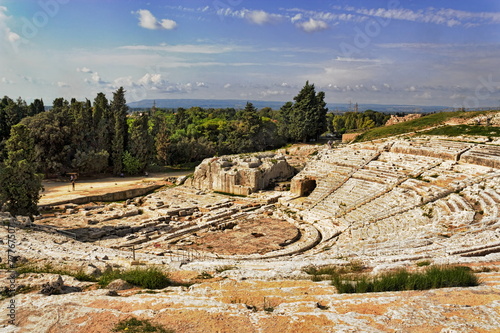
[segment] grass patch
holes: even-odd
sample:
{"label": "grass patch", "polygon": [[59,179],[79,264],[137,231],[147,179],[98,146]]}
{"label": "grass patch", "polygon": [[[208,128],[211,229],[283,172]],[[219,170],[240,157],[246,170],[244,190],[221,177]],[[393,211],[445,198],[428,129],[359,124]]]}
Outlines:
{"label": "grass patch", "polygon": [[132,318],[118,322],[113,329],[112,332],[117,332],[140,333],[147,332],[170,333],[174,333],[174,330],[169,329],[165,329],[165,328],[159,325],[155,325],[151,324],[148,320],[140,320],[136,318],[132,317]]}
{"label": "grass patch", "polygon": [[421,134],[428,135],[434,135],[455,136],[468,135],[477,136],[496,137],[500,137],[500,127],[480,126],[458,125],[456,126],[445,126],[426,131]]}
{"label": "grass patch", "polygon": [[419,261],[415,264],[419,267],[422,267],[431,265],[431,261],[429,260],[421,260],[423,261]]}
{"label": "grass patch", "polygon": [[361,272],[364,268],[364,266],[362,262],[358,260],[352,260],[348,265],[344,266],[329,265],[319,266],[312,265],[306,267],[301,270],[310,275],[312,281],[319,281],[332,280],[334,277],[349,274],[357,273]]}
{"label": "grass patch", "polygon": [[80,281],[93,282],[97,282],[98,280],[97,278],[91,275],[84,273],[82,269],[77,270],[75,271],[71,271],[66,269],[58,268],[53,267],[51,263],[48,263],[42,266],[30,265],[19,266],[15,269],[18,274],[32,273],[36,273],[43,274],[43,273],[50,274],[54,274],[71,276],[75,278]]}
{"label": "grass patch", "polygon": [[358,136],[353,142],[359,142],[373,140],[416,131],[439,125],[452,118],[463,118],[465,119],[474,117],[483,114],[491,112],[489,111],[476,111],[472,112],[460,111],[454,112],[443,112],[425,115],[419,118],[409,121],[388,126],[374,128]]}
{"label": "grass patch", "polygon": [[479,282],[478,278],[470,268],[462,266],[430,266],[423,272],[410,273],[405,270],[401,270],[394,272],[385,273],[374,277],[370,277],[363,275],[348,278],[338,275],[334,277],[332,283],[337,289],[339,293],[355,293],[378,292],[392,291],[415,290],[424,290],[449,287],[460,287],[477,286]]}
{"label": "grass patch", "polygon": [[162,289],[171,285],[171,282],[167,275],[160,269],[156,267],[148,267],[146,268],[136,268],[128,270],[109,270],[104,273],[98,281],[100,286],[105,287],[112,281],[117,279],[121,279],[131,284],[147,289]]}
{"label": "grass patch", "polygon": [[29,293],[35,290],[36,290],[36,288],[29,285],[18,285],[15,290],[11,290],[10,288],[6,287],[1,288],[0,291],[0,300],[3,300],[7,298],[11,298],[19,294],[24,294]]}

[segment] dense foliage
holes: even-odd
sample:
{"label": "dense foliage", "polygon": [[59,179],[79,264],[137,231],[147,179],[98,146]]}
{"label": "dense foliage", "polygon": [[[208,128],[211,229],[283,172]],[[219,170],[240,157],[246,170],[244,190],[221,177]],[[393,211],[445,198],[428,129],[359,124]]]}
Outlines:
{"label": "dense foliage", "polygon": [[316,93],[314,86],[308,82],[292,102],[287,102],[279,112],[268,108],[258,110],[249,102],[243,110],[192,107],[188,109],[153,109],[140,112],[130,112],[126,102],[124,89],[120,87],[109,101],[103,93],[98,93],[93,102],[89,100],[81,101],[56,98],[50,110],[46,111],[42,100],[36,100],[29,105],[20,98],[16,101],[4,96],[0,103],[0,206],[16,214],[35,214],[41,186],[41,173],[47,177],[60,176],[73,171],[81,175],[93,175],[101,173],[112,173],[116,175],[144,173],[150,165],[178,165],[200,161],[204,158],[216,155],[260,151],[279,147],[289,142],[317,139],[327,128],[326,119],[325,96],[323,92]]}
{"label": "dense foliage", "polygon": [[347,112],[343,114],[329,114],[329,119],[328,123],[331,127],[328,128],[330,132],[339,134],[343,134],[350,131],[355,130],[363,130],[370,129],[376,127],[383,126],[387,121],[390,117],[390,115],[375,111],[371,110],[367,110],[364,112]]}

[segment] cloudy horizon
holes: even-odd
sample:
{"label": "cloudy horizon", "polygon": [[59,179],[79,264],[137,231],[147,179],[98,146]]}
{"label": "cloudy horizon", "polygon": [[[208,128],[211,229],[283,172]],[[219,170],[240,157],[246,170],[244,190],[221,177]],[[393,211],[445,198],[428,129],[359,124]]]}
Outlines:
{"label": "cloudy horizon", "polygon": [[108,96],[121,85],[126,89],[128,102],[144,99],[236,99],[286,101],[291,100],[307,80],[326,93],[326,100],[331,103],[442,105],[458,107],[500,107],[500,74],[495,68],[500,68],[500,3],[484,0],[472,2],[442,1],[366,1],[260,1],[226,0],[204,1],[198,0],[140,1],[54,0],[26,1],[0,0],[0,94],[15,98],[19,96],[28,101],[41,97],[48,105],[56,97],[92,99],[101,91]]}

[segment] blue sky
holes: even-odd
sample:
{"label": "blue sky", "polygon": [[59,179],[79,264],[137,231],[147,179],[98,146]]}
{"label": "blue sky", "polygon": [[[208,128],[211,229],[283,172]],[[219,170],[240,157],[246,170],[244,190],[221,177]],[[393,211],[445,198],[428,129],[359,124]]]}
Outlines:
{"label": "blue sky", "polygon": [[474,107],[500,106],[500,1],[492,0],[461,1],[393,0],[322,1],[198,0],[133,1],[128,0],[0,0],[0,94],[27,99],[42,98],[48,104],[57,97],[93,100],[98,92],[110,93],[122,85],[127,91],[127,100],[171,98],[205,98],[289,101],[295,96],[307,80],[326,93],[326,101],[334,103],[360,103],[438,105]]}

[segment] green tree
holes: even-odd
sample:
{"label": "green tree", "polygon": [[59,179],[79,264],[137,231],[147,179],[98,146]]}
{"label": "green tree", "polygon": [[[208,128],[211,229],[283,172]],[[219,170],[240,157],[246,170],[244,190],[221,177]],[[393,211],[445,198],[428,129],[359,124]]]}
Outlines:
{"label": "green tree", "polygon": [[295,103],[291,106],[290,102],[284,105],[280,112],[282,123],[280,133],[285,134],[291,141],[301,141],[305,142],[311,139],[318,139],[321,134],[325,132],[327,128],[326,121],[326,117],[327,111],[324,92],[320,92],[316,93],[314,85],[307,81],[305,85],[299,93],[294,99]]}
{"label": "green tree", "polygon": [[285,140],[289,141],[291,140],[290,127],[291,116],[293,111],[293,103],[291,102],[286,102],[280,109],[278,116],[278,135],[282,136]]}
{"label": "green tree", "polygon": [[147,113],[142,113],[138,118],[134,119],[131,124],[129,132],[130,138],[129,150],[131,155],[136,158],[139,162],[139,171],[144,171],[152,160],[154,152],[154,141],[149,128],[149,122],[150,118]]}
{"label": "green tree", "polygon": [[129,151],[125,151],[123,155],[123,171],[129,175],[133,175],[139,173],[143,167],[142,163],[138,158],[133,156]]}
{"label": "green tree", "polygon": [[43,101],[43,99],[35,99],[34,102],[29,105],[28,117],[29,116],[33,116],[37,114],[45,111],[45,107]]}
{"label": "green tree", "polygon": [[36,174],[36,168],[34,162],[34,144],[33,139],[29,136],[27,127],[21,123],[13,127],[11,131],[11,135],[6,145],[7,153],[7,158],[4,162],[0,172],[0,202],[5,210],[9,211],[12,215],[26,215],[32,217],[38,213],[37,204],[39,200],[42,187],[41,181],[43,176]]}
{"label": "green tree", "polygon": [[94,100],[92,117],[94,129],[95,129],[94,148],[97,151],[103,151],[107,152],[108,157],[108,161],[107,166],[111,163],[110,159],[112,155],[112,140],[114,129],[114,117],[111,111],[109,103],[104,93],[98,93]]}
{"label": "green tree", "polygon": [[296,97],[294,97],[295,104],[294,102],[290,119],[290,135],[293,140],[306,142],[310,139],[317,139],[326,129],[326,114],[328,110],[324,101],[325,95],[323,91],[316,94],[314,84],[311,84],[307,81],[305,85]]}
{"label": "green tree", "polygon": [[123,156],[127,146],[127,121],[126,119],[128,110],[128,106],[126,105],[125,90],[121,86],[117,91],[113,93],[113,99],[111,103],[111,110],[114,117],[114,129],[112,141],[112,156],[113,170],[115,175],[120,174],[123,170]]}
{"label": "green tree", "polygon": [[51,111],[40,113],[32,117],[27,117],[20,123],[27,126],[28,130],[28,134],[35,144],[34,151],[35,155],[34,160],[38,171],[45,173],[45,176],[61,173],[67,171],[71,168],[71,163],[75,152],[74,133],[73,127],[74,123],[69,112],[69,105],[61,100],[55,100],[55,106]]}

